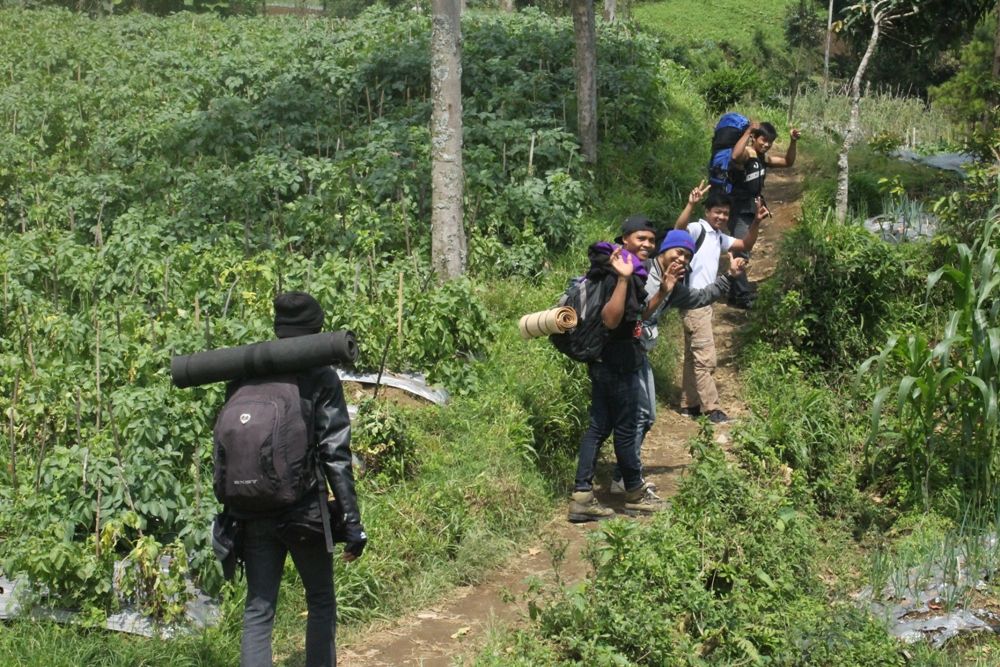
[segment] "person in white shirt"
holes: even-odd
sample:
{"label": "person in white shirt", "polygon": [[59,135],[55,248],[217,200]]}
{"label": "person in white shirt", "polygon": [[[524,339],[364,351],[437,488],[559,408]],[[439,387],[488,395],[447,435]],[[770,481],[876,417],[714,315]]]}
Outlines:
{"label": "person in white shirt", "polygon": [[[763,202],[759,200],[755,218],[744,238],[738,239],[721,232],[728,224],[731,205],[730,197],[719,189],[710,189],[703,180],[689,195],[688,202],[675,223],[675,229],[687,230],[696,241],[696,251],[691,262],[689,284],[692,289],[703,289],[716,282],[720,256],[725,253],[749,253],[757,239],[761,220],[770,214]],[[714,425],[730,421],[721,406],[713,375],[716,365],[716,356],[712,320],[712,306],[681,311],[685,343],[682,387],[683,391],[681,413],[691,417],[706,416]],[[689,225],[689,221],[694,207],[706,194],[705,217]]]}

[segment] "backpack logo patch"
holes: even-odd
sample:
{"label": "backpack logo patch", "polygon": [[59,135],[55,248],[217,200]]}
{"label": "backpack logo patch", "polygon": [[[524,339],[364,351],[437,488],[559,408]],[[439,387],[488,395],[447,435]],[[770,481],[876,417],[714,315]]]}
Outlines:
{"label": "backpack logo patch", "polygon": [[251,415],[248,413],[242,413],[239,418],[241,424],[247,424],[251,419]]}

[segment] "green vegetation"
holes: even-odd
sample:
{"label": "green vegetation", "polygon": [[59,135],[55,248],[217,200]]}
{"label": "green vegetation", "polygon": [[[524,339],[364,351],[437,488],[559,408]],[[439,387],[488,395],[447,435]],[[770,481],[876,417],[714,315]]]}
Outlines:
{"label": "green vegetation", "polygon": [[717,45],[721,47],[740,51],[756,48],[760,45],[771,50],[776,50],[781,46],[783,22],[788,9],[795,0],[735,0],[717,3],[706,3],[693,0],[657,0],[637,3],[632,10],[634,19],[643,27],[664,35],[665,39],[685,46]]}
{"label": "green vegetation", "polygon": [[[739,363],[751,415],[733,429],[734,458],[724,456],[707,430],[691,445],[696,459],[672,508],[647,524],[611,522],[587,552],[594,576],[567,588],[536,590],[529,628],[495,636],[479,664],[898,665],[986,664],[996,643],[914,648],[906,654],[851,595],[868,584],[876,593],[914,568],[951,571],[960,551],[989,572],[998,562],[981,537],[996,527],[997,361],[995,166],[979,165],[965,182],[886,157],[899,145],[952,146],[962,137],[935,106],[896,95],[870,95],[863,105],[866,144],[852,152],[851,208],[858,217],[921,200],[941,214],[943,236],[933,242],[888,246],[855,224],[834,226],[825,213],[833,195],[834,149],[847,110],[843,97],[820,94],[814,76],[785,45],[785,22],[794,1],[701,4],[678,0],[634,5],[635,24],[602,26],[599,34],[600,164],[588,171],[576,152],[572,23],[531,9],[514,15],[472,11],[464,20],[466,223],[470,238],[470,276],[442,286],[429,279],[429,18],[416,12],[371,8],[352,21],[131,15],[94,20],[59,10],[4,9],[0,15],[0,58],[7,65],[0,97],[0,265],[3,283],[0,316],[0,568],[40,583],[38,602],[79,610],[86,628],[17,622],[0,627],[0,663],[7,665],[234,665],[243,585],[222,583],[204,529],[217,507],[209,491],[211,422],[223,388],[170,389],[166,368],[170,354],[270,338],[270,298],[280,289],[309,289],[326,305],[330,327],[356,330],[368,368],[387,350],[390,368],[424,370],[455,397],[449,407],[403,407],[384,399],[361,403],[356,446],[367,467],[359,493],[372,545],[363,560],[336,572],[340,618],[349,627],[429,602],[449,585],[474,582],[546,516],[563,493],[584,418],[586,374],[543,342],[521,342],[513,324],[522,313],[546,307],[580,269],[583,249],[635,210],[668,224],[704,168],[712,115],[733,105],[788,131],[786,90],[804,78],[793,121],[806,120],[799,167],[808,187],[803,219],[782,241],[778,270],[762,289]],[[98,630],[105,614],[129,603],[164,621],[179,616],[185,574],[222,599],[222,624],[199,635],[167,641],[110,636]],[[983,35],[960,59],[966,75],[935,91],[935,101],[969,124],[984,111],[964,98],[981,94]],[[302,593],[289,566],[274,645],[281,664],[300,665]],[[952,581],[949,609],[996,590],[973,592]],[[110,591],[114,561],[124,559],[123,600]],[[661,343],[654,360],[664,377],[677,352]],[[162,554],[175,557],[169,572],[157,571]],[[334,11],[355,12],[361,3],[343,0]]]}
{"label": "green vegetation", "polygon": [[[471,237],[471,277],[441,286],[429,280],[428,18],[376,9],[351,22],[131,15],[94,21],[62,11],[3,10],[1,53],[11,69],[0,102],[3,314],[0,320],[4,465],[0,473],[0,568],[28,575],[41,586],[38,603],[80,610],[92,625],[123,604],[137,604],[164,621],[181,613],[183,575],[223,597],[223,625],[198,639],[174,643],[118,637],[107,646],[103,634],[17,624],[0,635],[2,664],[234,664],[243,584],[223,585],[204,530],[217,508],[209,486],[212,418],[223,397],[221,385],[181,391],[169,387],[168,355],[270,338],[270,299],[278,289],[307,289],[326,306],[329,328],[352,328],[361,339],[363,365],[373,367],[388,343],[390,368],[425,370],[455,397],[447,408],[386,409],[385,404],[364,403],[356,438],[372,473],[359,481],[362,509],[373,547],[361,562],[337,570],[340,619],[349,624],[392,615],[435,598],[445,586],[473,581],[550,510],[552,493],[561,495],[582,422],[585,374],[543,342],[524,344],[513,324],[521,313],[550,306],[570,275],[579,274],[585,245],[608,234],[619,217],[655,202],[666,216],[662,187],[672,179],[695,179],[698,166],[667,160],[695,137],[702,112],[682,73],[660,66],[651,42],[618,28],[601,32],[603,125],[610,153],[659,155],[657,162],[627,175],[633,194],[612,194],[607,215],[580,217],[595,198],[565,120],[573,117],[571,22],[528,11],[514,16],[471,16],[465,26],[467,226]],[[290,565],[274,645],[288,665],[300,662],[302,594]],[[111,594],[113,562],[125,558],[124,599]],[[65,650],[39,655],[32,648],[55,632]],[[175,555],[175,568],[159,577],[155,565],[162,554]],[[401,337],[395,334],[399,307],[404,313]],[[661,122],[666,108],[678,112],[673,122]]]}

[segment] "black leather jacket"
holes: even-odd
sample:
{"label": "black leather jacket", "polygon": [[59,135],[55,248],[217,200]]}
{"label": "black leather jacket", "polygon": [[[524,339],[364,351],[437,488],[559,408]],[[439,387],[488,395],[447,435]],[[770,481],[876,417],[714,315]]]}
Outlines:
{"label": "black leather jacket", "polygon": [[301,396],[311,401],[318,462],[342,512],[345,523],[360,523],[361,519],[356,496],[350,445],[351,426],[341,382],[335,370],[330,365],[309,370],[297,377]]}

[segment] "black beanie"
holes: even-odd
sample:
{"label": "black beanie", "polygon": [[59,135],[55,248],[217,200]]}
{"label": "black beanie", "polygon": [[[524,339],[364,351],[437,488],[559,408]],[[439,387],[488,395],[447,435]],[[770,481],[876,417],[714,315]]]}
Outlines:
{"label": "black beanie", "polygon": [[304,292],[295,291],[279,294],[273,301],[275,311],[274,330],[278,338],[285,338],[320,333],[324,320],[324,313],[322,308],[315,298]]}

